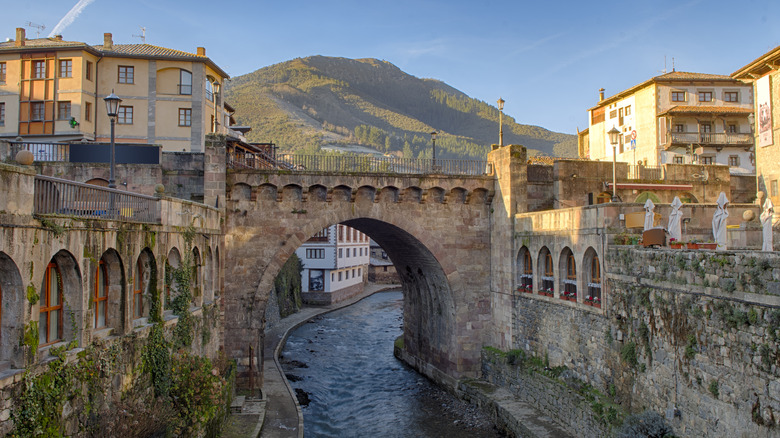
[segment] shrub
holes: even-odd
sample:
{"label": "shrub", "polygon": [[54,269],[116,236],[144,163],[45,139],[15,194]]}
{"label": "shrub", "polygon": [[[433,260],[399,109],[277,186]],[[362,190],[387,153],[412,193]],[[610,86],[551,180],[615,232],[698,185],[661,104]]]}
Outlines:
{"label": "shrub", "polygon": [[623,423],[622,427],[617,431],[616,438],[637,438],[642,437],[655,438],[674,437],[674,432],[672,428],[666,424],[663,418],[658,413],[651,411],[646,411],[639,414],[628,416]]}

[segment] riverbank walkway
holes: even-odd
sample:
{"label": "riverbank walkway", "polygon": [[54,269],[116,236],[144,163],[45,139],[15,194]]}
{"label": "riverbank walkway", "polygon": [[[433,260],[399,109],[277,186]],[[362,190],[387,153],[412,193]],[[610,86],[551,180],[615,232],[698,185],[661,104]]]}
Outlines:
{"label": "riverbank walkway", "polygon": [[231,415],[223,437],[250,436],[254,438],[259,435],[264,438],[303,438],[303,417],[296,397],[285,376],[278,359],[287,337],[293,330],[312,318],[353,304],[374,293],[387,290],[400,289],[401,285],[375,284],[367,284],[363,292],[347,300],[325,306],[305,306],[298,312],[282,319],[265,333],[263,362],[264,378],[262,391],[265,409],[251,417],[251,421],[255,423],[255,427],[242,426],[242,420],[249,420],[241,415]]}

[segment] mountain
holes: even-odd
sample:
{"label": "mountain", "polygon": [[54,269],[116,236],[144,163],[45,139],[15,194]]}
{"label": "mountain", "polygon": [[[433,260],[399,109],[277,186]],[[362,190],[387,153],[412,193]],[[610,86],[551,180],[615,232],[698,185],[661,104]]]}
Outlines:
{"label": "mountain", "polygon": [[[284,152],[301,151],[310,153],[322,149],[354,150],[361,146],[380,153],[394,153],[409,158],[429,157],[431,153],[431,131],[439,132],[436,142],[437,158],[484,159],[491,144],[498,143],[499,113],[495,107],[470,97],[441,81],[413,77],[389,62],[373,59],[354,59],[315,56],[279,63],[232,79],[226,87],[226,100],[235,108],[237,123],[253,127],[247,139],[257,142],[275,142]],[[529,148],[529,153],[568,157],[576,156],[576,136],[553,132],[540,127],[518,124],[513,118],[503,115],[504,144],[521,144]]]}

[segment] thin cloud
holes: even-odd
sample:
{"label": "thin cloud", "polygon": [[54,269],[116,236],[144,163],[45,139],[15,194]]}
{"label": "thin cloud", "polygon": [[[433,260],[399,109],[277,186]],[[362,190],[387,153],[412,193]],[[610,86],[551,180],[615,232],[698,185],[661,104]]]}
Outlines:
{"label": "thin cloud", "polygon": [[79,0],[71,9],[58,23],[52,30],[48,37],[52,37],[61,34],[64,29],[75,21],[75,20],[83,11],[86,7],[95,0]]}
{"label": "thin cloud", "polygon": [[550,41],[558,38],[566,34],[565,32],[561,32],[544,38],[539,39],[523,46],[517,48],[510,53],[509,56],[515,56],[525,52],[530,51],[539,47],[545,44]]}

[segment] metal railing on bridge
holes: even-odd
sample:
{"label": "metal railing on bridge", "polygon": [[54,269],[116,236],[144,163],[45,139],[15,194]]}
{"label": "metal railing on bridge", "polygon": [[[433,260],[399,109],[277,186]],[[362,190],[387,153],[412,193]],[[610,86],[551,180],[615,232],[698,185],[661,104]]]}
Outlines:
{"label": "metal railing on bridge", "polygon": [[664,166],[629,165],[627,180],[650,181],[661,181],[665,179],[664,170]]}
{"label": "metal railing on bridge", "polygon": [[392,157],[365,155],[313,155],[277,154],[277,161],[286,165],[290,170],[305,171],[373,173],[419,174],[464,175],[484,175],[489,173],[487,160],[468,160],[438,159],[434,161],[430,159],[408,159]]}
{"label": "metal railing on bridge", "polygon": [[[110,163],[110,144],[89,142],[89,143],[49,143],[15,142],[9,142],[11,149],[11,158],[15,156],[20,150],[29,150],[33,155],[34,161],[41,162],[101,163]],[[156,145],[134,144],[115,144],[116,164],[160,164],[160,146]]]}
{"label": "metal railing on bridge", "polygon": [[39,214],[71,215],[85,218],[118,220],[150,223],[160,223],[160,204],[158,198],[134,193],[40,175],[35,175],[34,213]]}

